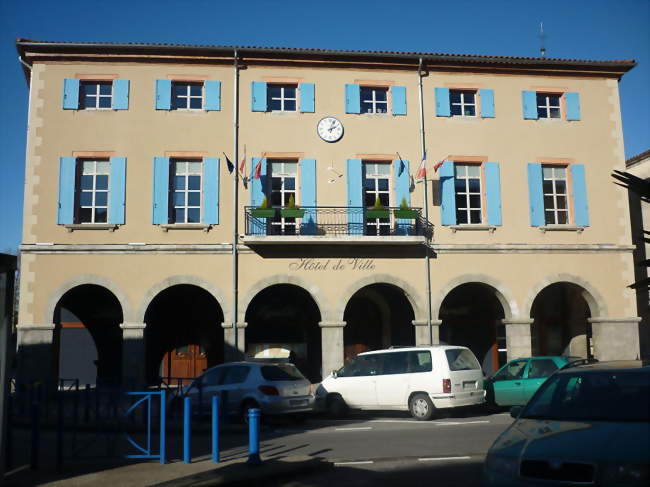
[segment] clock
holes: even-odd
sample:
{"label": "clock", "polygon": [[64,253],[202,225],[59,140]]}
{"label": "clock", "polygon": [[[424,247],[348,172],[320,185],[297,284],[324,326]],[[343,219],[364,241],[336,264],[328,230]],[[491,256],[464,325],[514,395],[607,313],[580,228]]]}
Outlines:
{"label": "clock", "polygon": [[317,133],[324,141],[329,142],[335,142],[341,139],[343,135],[343,125],[338,119],[334,117],[329,116],[320,120],[317,125]]}

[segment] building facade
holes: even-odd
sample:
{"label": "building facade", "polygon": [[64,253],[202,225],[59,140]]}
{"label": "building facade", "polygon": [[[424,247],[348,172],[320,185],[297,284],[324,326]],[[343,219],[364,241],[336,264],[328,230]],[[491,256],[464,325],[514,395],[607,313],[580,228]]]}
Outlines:
{"label": "building facade", "polygon": [[[610,171],[625,168],[617,82],[634,61],[592,61],[401,53],[163,45],[54,43],[19,40],[17,46],[30,86],[19,331],[20,370],[24,378],[55,376],[77,356],[89,357],[74,365],[96,374],[98,381],[155,382],[162,375],[193,375],[205,367],[242,355],[271,356],[286,350],[311,380],[317,380],[360,351],[392,346],[446,342],[470,346],[489,372],[509,358],[539,354],[592,355],[600,359],[635,358],[639,355],[638,320],[634,292],[626,287],[634,277],[627,195],[611,182]],[[422,183],[417,176],[421,165],[429,171]]]}

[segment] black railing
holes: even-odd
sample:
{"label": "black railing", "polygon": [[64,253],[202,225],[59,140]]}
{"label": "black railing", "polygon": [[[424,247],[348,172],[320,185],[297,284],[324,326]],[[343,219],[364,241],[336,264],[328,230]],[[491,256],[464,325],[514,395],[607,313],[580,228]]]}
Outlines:
{"label": "black railing", "polygon": [[320,206],[316,207],[301,207],[296,209],[280,208],[267,208],[245,207],[246,221],[245,231],[247,236],[328,236],[332,237],[347,236],[423,236],[430,240],[433,235],[433,225],[423,218],[421,208],[415,208],[404,210],[398,207],[386,207],[379,210],[373,208],[357,207],[333,207]]}

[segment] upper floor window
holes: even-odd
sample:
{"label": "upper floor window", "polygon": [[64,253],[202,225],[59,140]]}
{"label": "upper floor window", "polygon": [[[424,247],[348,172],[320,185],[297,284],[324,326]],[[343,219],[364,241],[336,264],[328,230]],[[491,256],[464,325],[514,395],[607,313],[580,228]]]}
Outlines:
{"label": "upper floor window", "polygon": [[202,193],[202,176],[203,172],[202,161],[198,160],[172,160],[171,166],[172,174],[172,202],[171,223],[201,223]]}
{"label": "upper floor window", "polygon": [[197,82],[172,82],[172,109],[199,110],[203,109],[203,83]]}
{"label": "upper floor window", "polygon": [[387,113],[388,109],[388,89],[381,87],[364,87],[362,86],[360,91],[361,95],[361,113]]}
{"label": "upper floor window", "polygon": [[112,82],[108,81],[82,81],[80,84],[80,108],[85,109],[110,109],[112,106]]}
{"label": "upper floor window", "polygon": [[537,103],[537,110],[538,118],[561,118],[561,103],[560,105],[561,94],[545,93],[537,93],[536,97]]}
{"label": "upper floor window", "polygon": [[76,200],[76,208],[75,223],[107,223],[108,219],[108,203],[110,168],[110,161],[106,159],[104,160],[79,160],[77,165],[78,171],[78,177]]}
{"label": "upper floor window", "polygon": [[[270,160],[270,171],[271,175],[269,192],[271,205],[275,207],[287,207],[292,199],[295,205],[297,202],[296,185],[298,169],[298,165],[296,161],[284,161]],[[295,234],[297,229],[295,217],[284,217],[280,213],[270,221],[274,234],[290,235]]]}
{"label": "upper floor window", "polygon": [[267,92],[268,100],[268,106],[271,111],[296,111],[297,107],[297,85],[281,84],[269,84]]}
{"label": "upper floor window", "polygon": [[543,186],[544,206],[545,222],[547,225],[558,224],[565,224],[569,223],[568,199],[567,184],[567,168],[564,166],[543,165],[542,170]]}
{"label": "upper floor window", "polygon": [[481,89],[457,87],[458,88],[435,87],[435,112],[437,117],[469,117],[494,118],[495,114],[494,89]]}
{"label": "upper floor window", "polygon": [[536,120],[539,119],[557,119],[571,121],[577,121],[581,119],[580,106],[580,97],[578,92],[565,92],[551,91],[554,89],[549,87],[549,91],[540,91],[526,90],[522,91],[522,98],[523,118]]}
{"label": "upper floor window", "polygon": [[161,79],[157,79],[155,87],[155,106],[156,110],[192,110],[219,111],[221,108],[221,82],[216,80],[196,81]]}
{"label": "upper floor window", "polygon": [[477,164],[468,164],[454,163],[455,177],[456,219],[456,224],[482,224],[482,195],[481,172],[481,166]]}
{"label": "upper floor window", "polygon": [[[364,162],[363,167],[363,196],[364,206],[368,208],[374,208],[379,202],[379,205],[386,208],[390,206],[390,193],[391,165],[388,160],[387,162]],[[386,235],[390,234],[390,217],[384,218],[366,218],[365,223],[365,235]]]}
{"label": "upper floor window", "polygon": [[476,116],[476,90],[450,90],[450,100],[451,116]]}

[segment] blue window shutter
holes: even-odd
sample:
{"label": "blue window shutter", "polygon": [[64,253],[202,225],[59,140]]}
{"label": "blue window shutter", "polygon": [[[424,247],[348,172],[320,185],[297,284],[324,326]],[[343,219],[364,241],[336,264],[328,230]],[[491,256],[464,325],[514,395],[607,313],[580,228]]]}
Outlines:
{"label": "blue window shutter", "polygon": [[524,90],[526,91],[522,91],[522,96],[523,118],[526,119],[538,119],[537,104],[537,95],[536,91]]}
{"label": "blue window shutter", "polygon": [[[402,200],[406,200],[406,204],[410,206],[410,181],[409,160],[394,160],[393,164],[395,187],[395,194],[396,198],[395,205],[400,207]],[[396,219],[396,231],[397,235],[409,235],[413,227],[411,220],[401,219]]]}
{"label": "blue window shutter", "polygon": [[202,212],[203,218],[203,223],[208,224],[219,224],[219,168],[220,162],[219,158],[207,157],[203,159],[203,205]]}
{"label": "blue window shutter", "polygon": [[579,93],[575,92],[568,92],[564,94],[566,105],[567,114],[566,119],[570,121],[575,121],[580,120],[580,104]]}
{"label": "blue window shutter", "polygon": [[588,202],[586,189],[585,168],[583,164],[572,164],[570,167],[571,172],[575,225],[584,227],[589,226],[589,219]]}
{"label": "blue window shutter", "polygon": [[156,94],[155,105],[157,110],[171,110],[171,88],[172,82],[169,80],[158,79],[156,82]]}
{"label": "blue window shutter", "polygon": [[440,169],[439,177],[440,181],[441,209],[441,221],[442,225],[454,225],[457,223],[456,214],[455,189],[455,185],[454,162],[445,160]]}
{"label": "blue window shutter", "polygon": [[348,204],[348,230],[350,235],[361,235],[364,233],[363,210],[360,208],[363,207],[363,184],[362,163],[361,159],[347,159],[347,182]]}
{"label": "blue window shutter", "polygon": [[436,111],[436,116],[440,116],[449,117],[451,114],[450,107],[449,88],[437,87],[435,89]]}
{"label": "blue window shutter", "polygon": [[125,223],[125,197],[126,161],[126,157],[110,157],[109,205],[108,210],[108,223],[112,224],[121,225]]}
{"label": "blue window shutter", "polygon": [[267,82],[259,82],[253,81],[251,87],[251,93],[252,111],[263,112],[267,111]]}
{"label": "blue window shutter", "polygon": [[217,111],[221,110],[221,81],[204,81],[205,97],[205,107],[206,111]]}
{"label": "blue window shutter", "polygon": [[313,113],[315,110],[315,87],[314,83],[299,83],[300,99],[300,111],[304,113]]}
{"label": "blue window shutter", "polygon": [[544,226],[545,222],[543,192],[542,164],[537,163],[528,163],[528,170],[529,199],[530,203],[530,216],[531,226]]}
{"label": "blue window shutter", "polygon": [[485,165],[486,190],[487,210],[487,218],[488,224],[498,226],[502,225],[501,197],[500,182],[500,168],[498,162],[486,162]]}
{"label": "blue window shutter", "polygon": [[129,80],[125,79],[114,79],[112,85],[112,108],[115,110],[128,110],[129,100]]}
{"label": "blue window shutter", "polygon": [[315,159],[306,158],[300,160],[300,206],[306,209],[301,225],[301,229],[300,233],[304,235],[316,235],[316,227],[317,217],[315,208],[308,208],[317,206],[316,162]]}
{"label": "blue window shutter", "polygon": [[74,157],[60,157],[59,180],[59,195],[57,221],[58,224],[70,224],[74,223],[75,180],[76,176],[76,161]]}
{"label": "blue window shutter", "polygon": [[490,89],[480,89],[479,93],[481,112],[481,116],[484,118],[495,118],[494,90]]}
{"label": "blue window shutter", "polygon": [[62,104],[63,109],[70,109],[77,110],[79,107],[79,91],[80,83],[78,79],[64,79],[64,88]]}
{"label": "blue window shutter", "polygon": [[154,157],[154,164],[153,199],[153,224],[165,224],[169,223],[169,191],[170,159],[167,157]]}
{"label": "blue window shutter", "polygon": [[345,84],[345,109],[346,113],[352,113],[359,114],[361,110],[360,107],[360,86],[356,84]]}
{"label": "blue window shutter", "polygon": [[402,86],[391,86],[392,104],[392,115],[407,115],[406,87]]}
{"label": "blue window shutter", "polygon": [[[251,206],[258,207],[261,205],[267,190],[266,186],[267,176],[267,168],[266,159],[253,157],[250,177],[251,193]],[[261,162],[261,175],[259,179],[254,179],[255,169],[260,160]]]}

